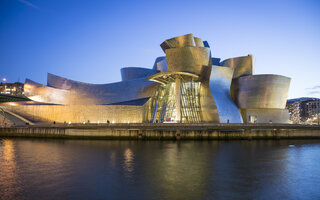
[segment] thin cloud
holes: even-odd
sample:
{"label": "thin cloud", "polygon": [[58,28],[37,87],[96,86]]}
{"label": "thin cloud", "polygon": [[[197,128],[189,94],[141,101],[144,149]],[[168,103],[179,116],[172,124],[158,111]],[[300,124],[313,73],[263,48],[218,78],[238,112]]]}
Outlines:
{"label": "thin cloud", "polygon": [[309,88],[305,88],[306,91],[308,95],[319,95],[320,93],[320,85],[316,85],[316,86]]}
{"label": "thin cloud", "polygon": [[320,91],[312,91],[308,92],[309,96],[310,95],[320,94]]}
{"label": "thin cloud", "polygon": [[308,90],[313,90],[320,89],[320,86],[315,86],[311,88],[305,88]]}
{"label": "thin cloud", "polygon": [[39,7],[26,0],[18,0],[19,2],[24,4],[35,9],[39,9]]}

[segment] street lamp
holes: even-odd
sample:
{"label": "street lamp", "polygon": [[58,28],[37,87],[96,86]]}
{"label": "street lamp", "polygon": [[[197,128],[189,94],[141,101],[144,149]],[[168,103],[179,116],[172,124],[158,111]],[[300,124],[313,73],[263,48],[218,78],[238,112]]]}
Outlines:
{"label": "street lamp", "polygon": [[1,80],[4,82],[8,81],[7,80],[5,77]]}

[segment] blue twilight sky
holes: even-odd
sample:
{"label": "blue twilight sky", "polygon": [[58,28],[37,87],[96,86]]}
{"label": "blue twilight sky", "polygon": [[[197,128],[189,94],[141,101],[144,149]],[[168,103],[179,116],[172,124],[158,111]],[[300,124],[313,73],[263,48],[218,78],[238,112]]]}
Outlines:
{"label": "blue twilight sky", "polygon": [[120,67],[136,66],[151,68],[156,57],[164,54],[159,45],[166,39],[177,36],[190,33],[209,42],[214,57],[219,57],[223,59],[251,54],[256,55],[256,74],[281,74],[292,78],[289,94],[289,98],[305,96],[320,97],[320,65],[318,61],[320,56],[320,0],[203,0],[164,0],[160,1],[152,0],[123,1],[91,0],[0,0],[0,78],[6,77],[9,82],[19,81],[23,83],[26,77],[46,85],[46,76],[48,72],[79,81],[93,83],[107,83],[120,81]]}

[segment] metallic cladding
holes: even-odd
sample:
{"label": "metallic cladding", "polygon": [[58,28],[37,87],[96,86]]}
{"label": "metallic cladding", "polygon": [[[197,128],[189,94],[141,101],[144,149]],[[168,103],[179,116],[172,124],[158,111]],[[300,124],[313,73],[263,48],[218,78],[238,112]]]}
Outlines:
{"label": "metallic cladding", "polygon": [[290,83],[290,78],[284,76],[278,75],[249,75],[233,79],[231,86],[231,96],[234,101],[240,109],[248,108],[252,109],[255,108],[265,108],[284,109],[286,104],[287,97]]}
{"label": "metallic cladding", "polygon": [[220,119],[218,111],[217,106],[213,97],[210,90],[208,82],[201,82],[200,93],[200,98],[201,114],[201,118],[203,122],[219,123],[220,121]]}
{"label": "metallic cladding", "polygon": [[230,58],[225,60],[220,63],[220,66],[226,66],[234,69],[233,79],[234,78],[235,78],[246,75],[253,75],[254,73],[255,64],[254,59],[252,55],[250,55],[246,56],[233,58]]}
{"label": "metallic cladding", "polygon": [[164,52],[168,49],[174,48],[187,47],[192,47],[196,46],[193,34],[186,34],[188,35],[184,35],[176,37],[166,40],[160,45],[162,49]]}
{"label": "metallic cladding", "polygon": [[220,63],[221,58],[216,58],[212,57],[211,61],[212,59],[212,64],[217,66],[221,66]]}
{"label": "metallic cladding", "polygon": [[204,48],[205,47],[210,48],[210,46],[208,42],[207,41],[203,41]]}
{"label": "metallic cladding", "polygon": [[215,101],[219,115],[220,119],[220,123],[241,123],[243,122],[240,111],[231,98],[230,93],[230,88],[234,69],[227,67],[213,66],[210,78],[209,85],[211,93]]}
{"label": "metallic cladding", "polygon": [[87,83],[75,81],[49,73],[47,73],[47,86],[59,89],[70,90],[70,89],[74,89],[77,87],[81,86],[85,87],[90,86],[95,84],[93,84]]}
{"label": "metallic cladding", "polygon": [[182,48],[177,48],[167,49],[166,51],[166,55],[168,72],[189,72],[194,73],[199,75],[202,74],[204,67],[208,67],[211,64],[210,59],[210,49],[205,47],[180,47]]}
{"label": "metallic cladding", "polygon": [[[82,104],[87,105],[97,105],[114,104],[119,102],[123,102],[135,100],[144,98],[148,98],[152,96],[157,88],[157,83],[152,82],[148,81],[144,78],[137,79],[107,84],[89,84],[75,81],[49,74],[48,73],[48,78],[51,77],[48,81],[51,87],[46,86],[39,84],[35,85],[27,90],[26,96],[33,100],[30,96],[37,94],[40,98],[34,101],[58,104],[73,104],[78,105]],[[56,97],[52,95],[54,90]]]}
{"label": "metallic cladding", "polygon": [[195,74],[200,77],[200,106],[201,120],[205,122],[212,122],[219,123],[219,116],[216,104],[210,91],[209,84],[209,79],[211,71],[211,66],[212,66],[210,49],[204,46],[203,40],[199,38],[195,38],[192,34],[188,34],[170,39],[165,41],[160,45],[165,53],[166,55],[167,67],[168,73],[181,72],[186,72]]}
{"label": "metallic cladding", "polygon": [[145,78],[154,74],[158,73],[160,71],[146,68],[134,67],[126,67],[121,69],[121,73],[122,81],[127,81],[140,78]]}
{"label": "metallic cladding", "polygon": [[[227,59],[221,62],[219,58],[212,58],[208,43],[203,41],[192,34],[188,34],[166,40],[160,45],[166,55],[156,59],[152,69],[133,67],[121,68],[122,81],[108,84],[92,84],[75,81],[48,73],[47,86],[35,82],[27,79],[25,85],[25,95],[36,102],[31,101],[22,105],[26,111],[31,112],[30,104],[39,105],[37,115],[42,115],[41,112],[46,109],[51,112],[42,114],[49,118],[54,115],[55,108],[68,113],[69,117],[74,116],[73,120],[80,121],[90,116],[90,120],[106,119],[104,112],[110,112],[109,108],[100,106],[129,105],[140,105],[143,113],[129,118],[138,122],[143,118],[153,122],[157,119],[164,121],[177,118],[175,122],[182,120],[183,122],[196,121],[219,123],[239,123],[246,122],[249,115],[251,120],[253,115],[257,115],[258,121],[265,122],[274,115],[282,116],[274,119],[285,123],[286,117],[285,105],[291,78],[277,75],[253,75],[255,66],[253,55]],[[76,118],[78,112],[89,107],[95,110],[88,115],[84,113],[81,119]],[[120,117],[125,119],[126,110],[134,107],[109,107],[119,109],[125,113]],[[108,113],[110,118],[118,113]],[[62,106],[48,105],[50,104],[60,104]],[[113,119],[121,120],[119,116]],[[99,109],[105,110],[101,113]]]}
{"label": "metallic cladding", "polygon": [[94,123],[107,123],[107,119],[112,123],[141,123],[143,118],[143,106],[127,105],[15,105],[13,106],[9,103],[4,103],[6,109],[23,117],[31,121],[36,122],[51,122],[64,123],[64,122],[79,123],[87,122]]}
{"label": "metallic cladding", "polygon": [[160,57],[157,57],[154,64],[153,69],[153,70],[157,70],[161,72],[166,72],[167,70],[167,66],[166,57],[164,56]]}
{"label": "metallic cladding", "polygon": [[210,76],[212,68],[211,62],[209,62],[209,66],[205,68],[204,68],[202,76],[200,82],[201,80],[200,91],[200,96],[201,114],[201,118],[203,122],[219,123],[220,119],[216,103],[211,93],[209,85]]}
{"label": "metallic cladding", "polygon": [[64,104],[73,103],[69,101],[71,101],[71,97],[72,95],[70,91],[66,90],[58,89],[46,86],[28,79],[26,79],[24,86],[24,94],[30,99],[37,102],[41,102],[57,104]]}
{"label": "metallic cladding", "polygon": [[204,44],[202,39],[200,38],[194,37],[195,45],[198,47],[204,47]]}

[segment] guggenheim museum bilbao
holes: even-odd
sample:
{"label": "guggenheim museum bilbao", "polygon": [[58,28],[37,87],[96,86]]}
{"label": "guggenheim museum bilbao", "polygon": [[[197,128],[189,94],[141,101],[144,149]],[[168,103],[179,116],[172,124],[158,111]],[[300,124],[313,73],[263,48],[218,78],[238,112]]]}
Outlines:
{"label": "guggenheim museum bilbao", "polygon": [[91,84],[76,81],[48,73],[47,85],[43,85],[28,79],[25,80],[24,90],[25,94],[31,101],[5,103],[6,109],[33,122],[82,123],[107,123],[139,123],[143,122],[150,123],[204,123],[288,123],[289,113],[285,108],[290,82],[290,78],[284,76],[271,74],[254,75],[255,63],[252,55],[223,60],[212,57],[209,44],[201,39],[193,36],[193,33],[166,40],[160,45],[166,56],[156,58],[153,68],[127,67],[121,69],[122,81],[108,84]]}

